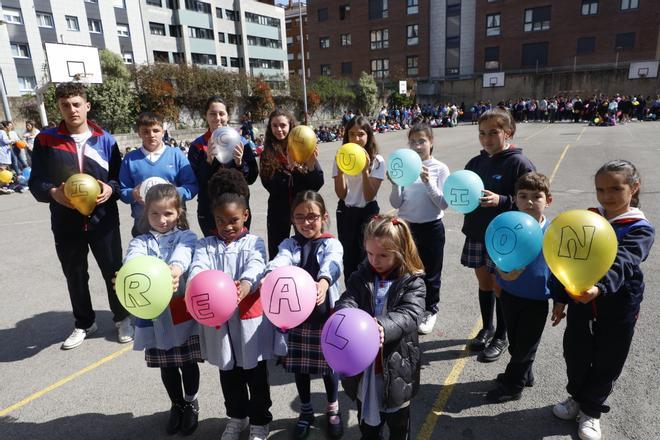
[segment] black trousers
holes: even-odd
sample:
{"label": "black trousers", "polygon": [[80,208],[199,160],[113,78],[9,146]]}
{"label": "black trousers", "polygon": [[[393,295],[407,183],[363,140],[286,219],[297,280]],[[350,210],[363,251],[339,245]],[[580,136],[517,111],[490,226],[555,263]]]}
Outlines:
{"label": "black trousers", "polygon": [[610,408],[605,403],[613,388],[614,383],[619,376],[627,358],[634,333],[636,319],[622,320],[615,322],[610,322],[602,316],[595,320],[591,303],[585,305],[569,304],[567,314],[567,325],[564,335],[563,343],[568,379],[567,391],[580,405],[582,411],[591,417],[600,418],[601,414],[608,412]]}
{"label": "black trousers", "polygon": [[426,311],[437,314],[440,297],[441,279],[445,240],[445,228],[441,218],[435,221],[424,223],[409,223],[412,234],[414,239],[421,259],[424,266],[425,274],[424,280],[426,285]]}
{"label": "black trousers", "polygon": [[507,329],[507,334],[509,341],[509,351],[511,358],[506,368],[503,383],[510,391],[517,393],[522,391],[528,378],[533,375],[532,367],[546,322],[549,308],[548,301],[527,299],[516,296],[502,290],[500,298]]}
{"label": "black trousers", "polygon": [[56,251],[66,278],[69,294],[75,320],[75,327],[85,329],[90,327],[95,321],[95,313],[92,306],[89,288],[88,259],[88,253],[90,248],[105,281],[110,308],[113,313],[113,320],[117,323],[130,315],[120,303],[114,290],[112,279],[122,264],[122,252],[119,225],[107,231],[83,231],[72,233],[54,233]]}
{"label": "black trousers", "polygon": [[365,257],[363,233],[366,225],[374,215],[379,214],[379,206],[377,201],[371,201],[363,207],[350,207],[345,204],[343,200],[339,200],[336,215],[338,234],[338,239],[342,244],[344,252],[343,256],[344,278],[346,281],[357,268],[359,264]]}
{"label": "black trousers", "polygon": [[247,369],[236,367],[231,370],[220,370],[220,379],[227,415],[232,418],[241,418],[249,417],[250,424],[260,426],[269,424],[272,420],[272,415],[268,409],[272,406],[268,378],[267,361],[260,361],[255,368]]}
{"label": "black trousers", "polygon": [[[410,405],[392,413],[380,413],[381,423],[379,426],[374,426],[368,425],[364,422],[360,422],[361,440],[381,440],[383,437],[383,431],[386,423],[390,433],[389,440],[409,440],[411,434],[410,415]],[[357,403],[358,413],[358,421],[361,421],[361,403],[358,399]]]}
{"label": "black trousers", "polygon": [[291,235],[291,221],[289,215],[278,216],[269,214],[267,217],[268,252],[268,257],[270,261],[278,254],[278,248],[282,241],[290,237]]}

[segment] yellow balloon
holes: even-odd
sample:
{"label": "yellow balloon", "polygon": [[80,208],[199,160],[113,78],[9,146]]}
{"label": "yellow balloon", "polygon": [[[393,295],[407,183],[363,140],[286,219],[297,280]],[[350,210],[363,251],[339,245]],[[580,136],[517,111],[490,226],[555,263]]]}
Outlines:
{"label": "yellow balloon", "polygon": [[290,130],[288,137],[288,153],[295,163],[303,163],[309,160],[315,149],[317,144],[317,138],[313,129],[304,125],[299,125]]}
{"label": "yellow balloon", "polygon": [[599,124],[601,122],[600,118],[595,118],[594,121],[595,124]]}
{"label": "yellow balloon", "polygon": [[11,183],[13,179],[13,175],[11,171],[6,170],[2,170],[1,172],[0,170],[0,183],[7,184]]}
{"label": "yellow balloon", "polygon": [[346,143],[339,148],[336,157],[336,162],[339,169],[344,173],[348,175],[355,176],[361,173],[367,164],[367,154],[363,147],[355,143]]}
{"label": "yellow balloon", "polygon": [[605,275],[612,265],[616,256],[618,243],[616,235],[612,227],[604,217],[596,213],[585,210],[573,210],[562,213],[554,219],[545,232],[543,244],[543,255],[551,271],[571,295],[578,296],[596,283]]}
{"label": "yellow balloon", "polygon": [[97,180],[91,176],[83,173],[78,173],[69,177],[65,183],[64,190],[65,195],[71,204],[83,215],[88,216],[92,213],[96,206],[96,197],[100,194],[101,190],[100,186]]}

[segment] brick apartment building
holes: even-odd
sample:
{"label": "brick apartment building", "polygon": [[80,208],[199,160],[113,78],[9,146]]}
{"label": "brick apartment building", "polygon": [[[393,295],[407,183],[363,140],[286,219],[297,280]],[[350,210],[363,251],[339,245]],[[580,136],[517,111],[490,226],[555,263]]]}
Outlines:
{"label": "brick apartment building", "polygon": [[285,9],[285,21],[289,71],[289,75],[302,75],[302,59],[300,37],[301,39],[300,24],[299,18],[302,17],[302,34],[304,39],[305,59],[305,66],[307,73],[309,79],[311,70],[309,67],[309,47],[307,19],[307,7],[303,4],[296,2],[289,1]]}

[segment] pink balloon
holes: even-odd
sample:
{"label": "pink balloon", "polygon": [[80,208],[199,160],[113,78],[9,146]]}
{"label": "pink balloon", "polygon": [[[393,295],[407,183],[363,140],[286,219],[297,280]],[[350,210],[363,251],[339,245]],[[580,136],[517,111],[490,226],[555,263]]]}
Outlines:
{"label": "pink balloon", "polygon": [[294,266],[279,267],[265,276],[260,292],[263,310],[270,321],[276,326],[284,330],[293,328],[304,322],[313,311],[316,304],[316,284],[313,278],[304,269]]}
{"label": "pink balloon", "polygon": [[219,326],[225,323],[231,316],[237,308],[237,302],[238,298],[237,289],[233,279],[224,272],[217,270],[207,270],[199,273],[188,282],[185,295],[185,301],[187,309],[194,319],[201,324],[208,326]]}

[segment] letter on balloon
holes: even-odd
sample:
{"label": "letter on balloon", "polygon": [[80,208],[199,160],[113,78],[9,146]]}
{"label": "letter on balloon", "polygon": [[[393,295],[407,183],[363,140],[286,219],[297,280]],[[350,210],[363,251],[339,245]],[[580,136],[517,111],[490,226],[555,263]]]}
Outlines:
{"label": "letter on balloon", "polygon": [[86,181],[74,180],[71,184],[71,190],[70,197],[84,197],[88,195],[88,191],[85,190],[86,185]]}
{"label": "letter on balloon", "polygon": [[391,178],[394,179],[398,179],[403,177],[403,162],[401,158],[397,157],[390,159],[389,169],[389,173]]}
{"label": "letter on balloon", "polygon": [[151,285],[151,281],[149,277],[144,274],[137,273],[126,276],[124,280],[124,303],[127,308],[138,308],[150,305],[152,303],[142,294],[148,291]]}
{"label": "letter on balloon", "polygon": [[273,289],[269,306],[269,312],[273,314],[280,314],[281,307],[286,303],[289,310],[293,312],[297,312],[301,311],[301,307],[296,285],[295,280],[291,277],[283,277],[277,279]]}
{"label": "letter on balloon", "polygon": [[575,230],[570,226],[562,226],[560,242],[558,249],[558,256],[560,257],[579,260],[587,260],[589,257],[592,243],[596,228],[595,226],[587,225],[582,225],[582,237],[580,238]]}
{"label": "letter on balloon", "polygon": [[326,338],[325,342],[330,345],[340,350],[342,350],[348,345],[349,341],[348,339],[340,335],[339,332],[341,325],[346,317],[343,313],[338,312],[334,314],[334,315],[329,328],[326,334]]}
{"label": "letter on balloon", "polygon": [[355,154],[346,154],[342,152],[342,153],[339,154],[339,159],[343,168],[348,170],[352,170],[356,165],[356,159]]}
{"label": "letter on balloon", "polygon": [[191,297],[191,302],[194,306],[192,308],[196,318],[203,319],[210,319],[214,318],[215,314],[211,311],[209,303],[209,296],[208,292],[203,294],[199,294]]}
{"label": "letter on balloon", "polygon": [[465,188],[451,188],[450,192],[450,196],[452,197],[451,201],[449,204],[453,206],[468,206],[470,202],[468,197],[469,195],[469,190]]}
{"label": "letter on balloon", "polygon": [[[495,251],[501,255],[507,255],[514,251],[516,247],[517,241],[517,237],[515,231],[508,227],[500,227],[494,232],[492,240],[492,244]],[[521,229],[522,227],[519,223],[514,229]]]}

